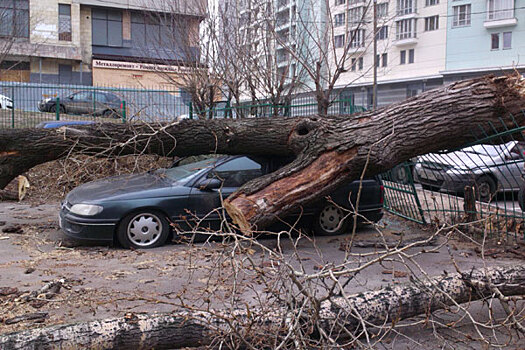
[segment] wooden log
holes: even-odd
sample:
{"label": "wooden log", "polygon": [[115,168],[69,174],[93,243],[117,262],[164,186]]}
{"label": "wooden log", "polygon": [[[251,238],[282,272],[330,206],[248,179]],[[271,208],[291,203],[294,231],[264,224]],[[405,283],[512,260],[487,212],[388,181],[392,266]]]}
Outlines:
{"label": "wooden log", "polygon": [[[231,120],[185,120],[179,123],[152,125],[121,125],[106,123],[93,126],[64,127],[56,130],[35,129],[13,130],[0,130],[0,189],[16,176],[41,163],[61,158],[72,153],[86,153],[106,157],[126,154],[149,153],[173,156],[182,156],[209,153],[265,155],[296,155],[296,160],[276,172],[249,182],[225,201],[225,207],[232,218],[245,232],[263,227],[277,218],[330,192],[342,183],[359,177],[365,165],[369,176],[379,173],[415,156],[440,150],[460,147],[490,132],[525,124],[525,114],[521,112],[525,105],[525,83],[519,74],[505,77],[486,77],[458,82],[435,90],[428,91],[397,104],[355,116],[316,116],[300,118],[266,118]],[[514,119],[508,118],[509,113],[514,115]]]}
{"label": "wooden log", "polygon": [[[78,349],[82,348],[97,349],[113,348],[126,349],[154,349],[193,347],[209,344],[216,337],[231,334],[243,334],[250,340],[250,332],[241,328],[245,325],[260,335],[267,331],[275,335],[275,330],[289,329],[282,321],[294,318],[284,310],[270,312],[253,309],[230,312],[224,310],[217,312],[182,312],[165,315],[139,315],[130,314],[120,318],[35,329],[0,335],[0,349],[7,350],[32,348],[45,349]],[[349,332],[358,332],[363,324],[382,326],[386,321],[390,325],[404,319],[446,308],[453,305],[492,297],[495,285],[504,296],[525,295],[525,266],[515,267],[493,267],[484,269],[474,269],[465,273],[440,276],[420,285],[406,284],[352,295],[347,298],[334,297],[321,303],[318,322],[318,326],[331,333],[335,340],[347,340]],[[225,322],[226,318],[233,322]],[[232,325],[239,328],[233,330]]]}

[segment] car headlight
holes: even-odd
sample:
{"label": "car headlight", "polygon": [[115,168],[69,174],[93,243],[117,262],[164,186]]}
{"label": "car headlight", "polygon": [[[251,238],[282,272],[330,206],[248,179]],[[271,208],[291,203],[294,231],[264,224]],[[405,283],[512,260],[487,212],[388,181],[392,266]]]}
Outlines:
{"label": "car headlight", "polygon": [[43,102],[44,104],[52,100],[50,99],[52,98],[46,98],[42,100],[44,101]]}
{"label": "car headlight", "polygon": [[457,168],[454,168],[447,170],[447,173],[451,175],[463,175],[470,174],[473,172],[469,169],[463,169]]}
{"label": "car headlight", "polygon": [[71,212],[75,214],[85,216],[92,216],[102,212],[103,208],[102,206],[86,204],[76,204],[71,207],[70,212]]}

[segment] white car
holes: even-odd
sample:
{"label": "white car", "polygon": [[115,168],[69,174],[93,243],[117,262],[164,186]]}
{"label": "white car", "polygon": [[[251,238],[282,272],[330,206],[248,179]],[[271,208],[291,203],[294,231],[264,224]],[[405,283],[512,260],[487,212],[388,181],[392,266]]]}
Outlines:
{"label": "white car", "polygon": [[0,94],[0,109],[13,109],[13,103],[12,99],[4,95]]}

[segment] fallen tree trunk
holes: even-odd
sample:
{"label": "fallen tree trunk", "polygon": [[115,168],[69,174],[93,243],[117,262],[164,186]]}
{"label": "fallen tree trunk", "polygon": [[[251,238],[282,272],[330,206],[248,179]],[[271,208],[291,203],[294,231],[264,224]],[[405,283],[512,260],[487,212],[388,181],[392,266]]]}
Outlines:
{"label": "fallen tree trunk", "polygon": [[[367,175],[377,174],[415,156],[444,149],[454,149],[473,141],[489,132],[525,124],[525,114],[520,112],[525,106],[525,83],[519,75],[504,77],[488,77],[458,82],[442,88],[426,92],[400,103],[356,116],[318,116],[299,118],[269,118],[226,120],[190,120],[164,125],[121,125],[105,123],[94,126],[66,127],[55,130],[32,129],[0,131],[0,189],[16,176],[41,163],[61,158],[73,153],[84,153],[101,156],[150,153],[172,156],[182,156],[209,153],[267,155],[297,155],[295,161],[273,173],[249,182],[225,201],[226,210],[245,233],[254,228],[260,228],[297,207],[308,203],[331,191],[345,181],[358,178],[367,163]],[[514,119],[505,117],[513,113]]]}
{"label": "fallen tree trunk", "polygon": [[[288,326],[282,323],[295,318],[286,309],[269,313],[258,310],[240,310],[233,312],[183,312],[166,315],[130,315],[120,318],[69,325],[64,325],[0,335],[0,348],[6,350],[33,348],[44,349],[74,349],[83,348],[98,349],[109,348],[128,349],[170,348],[195,347],[211,343],[215,337],[242,334],[249,341],[267,332],[275,335],[275,330],[287,330]],[[335,297],[323,302],[320,307],[318,325],[331,335],[334,340],[346,340],[350,333],[358,331],[364,324],[368,327],[387,325],[415,316],[450,307],[449,306],[493,297],[495,285],[504,296],[525,295],[525,266],[517,267],[496,267],[474,270],[464,273],[437,277],[421,285],[407,284],[362,293],[345,298]],[[246,324],[251,330],[241,329]]]}

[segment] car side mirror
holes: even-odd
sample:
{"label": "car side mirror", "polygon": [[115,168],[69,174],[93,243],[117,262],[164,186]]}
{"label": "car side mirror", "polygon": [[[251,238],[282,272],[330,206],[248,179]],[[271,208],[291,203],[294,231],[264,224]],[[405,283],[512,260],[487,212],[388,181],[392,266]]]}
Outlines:
{"label": "car side mirror", "polygon": [[197,183],[195,186],[201,190],[207,190],[209,191],[220,188],[222,185],[222,181],[216,178],[205,178]]}

